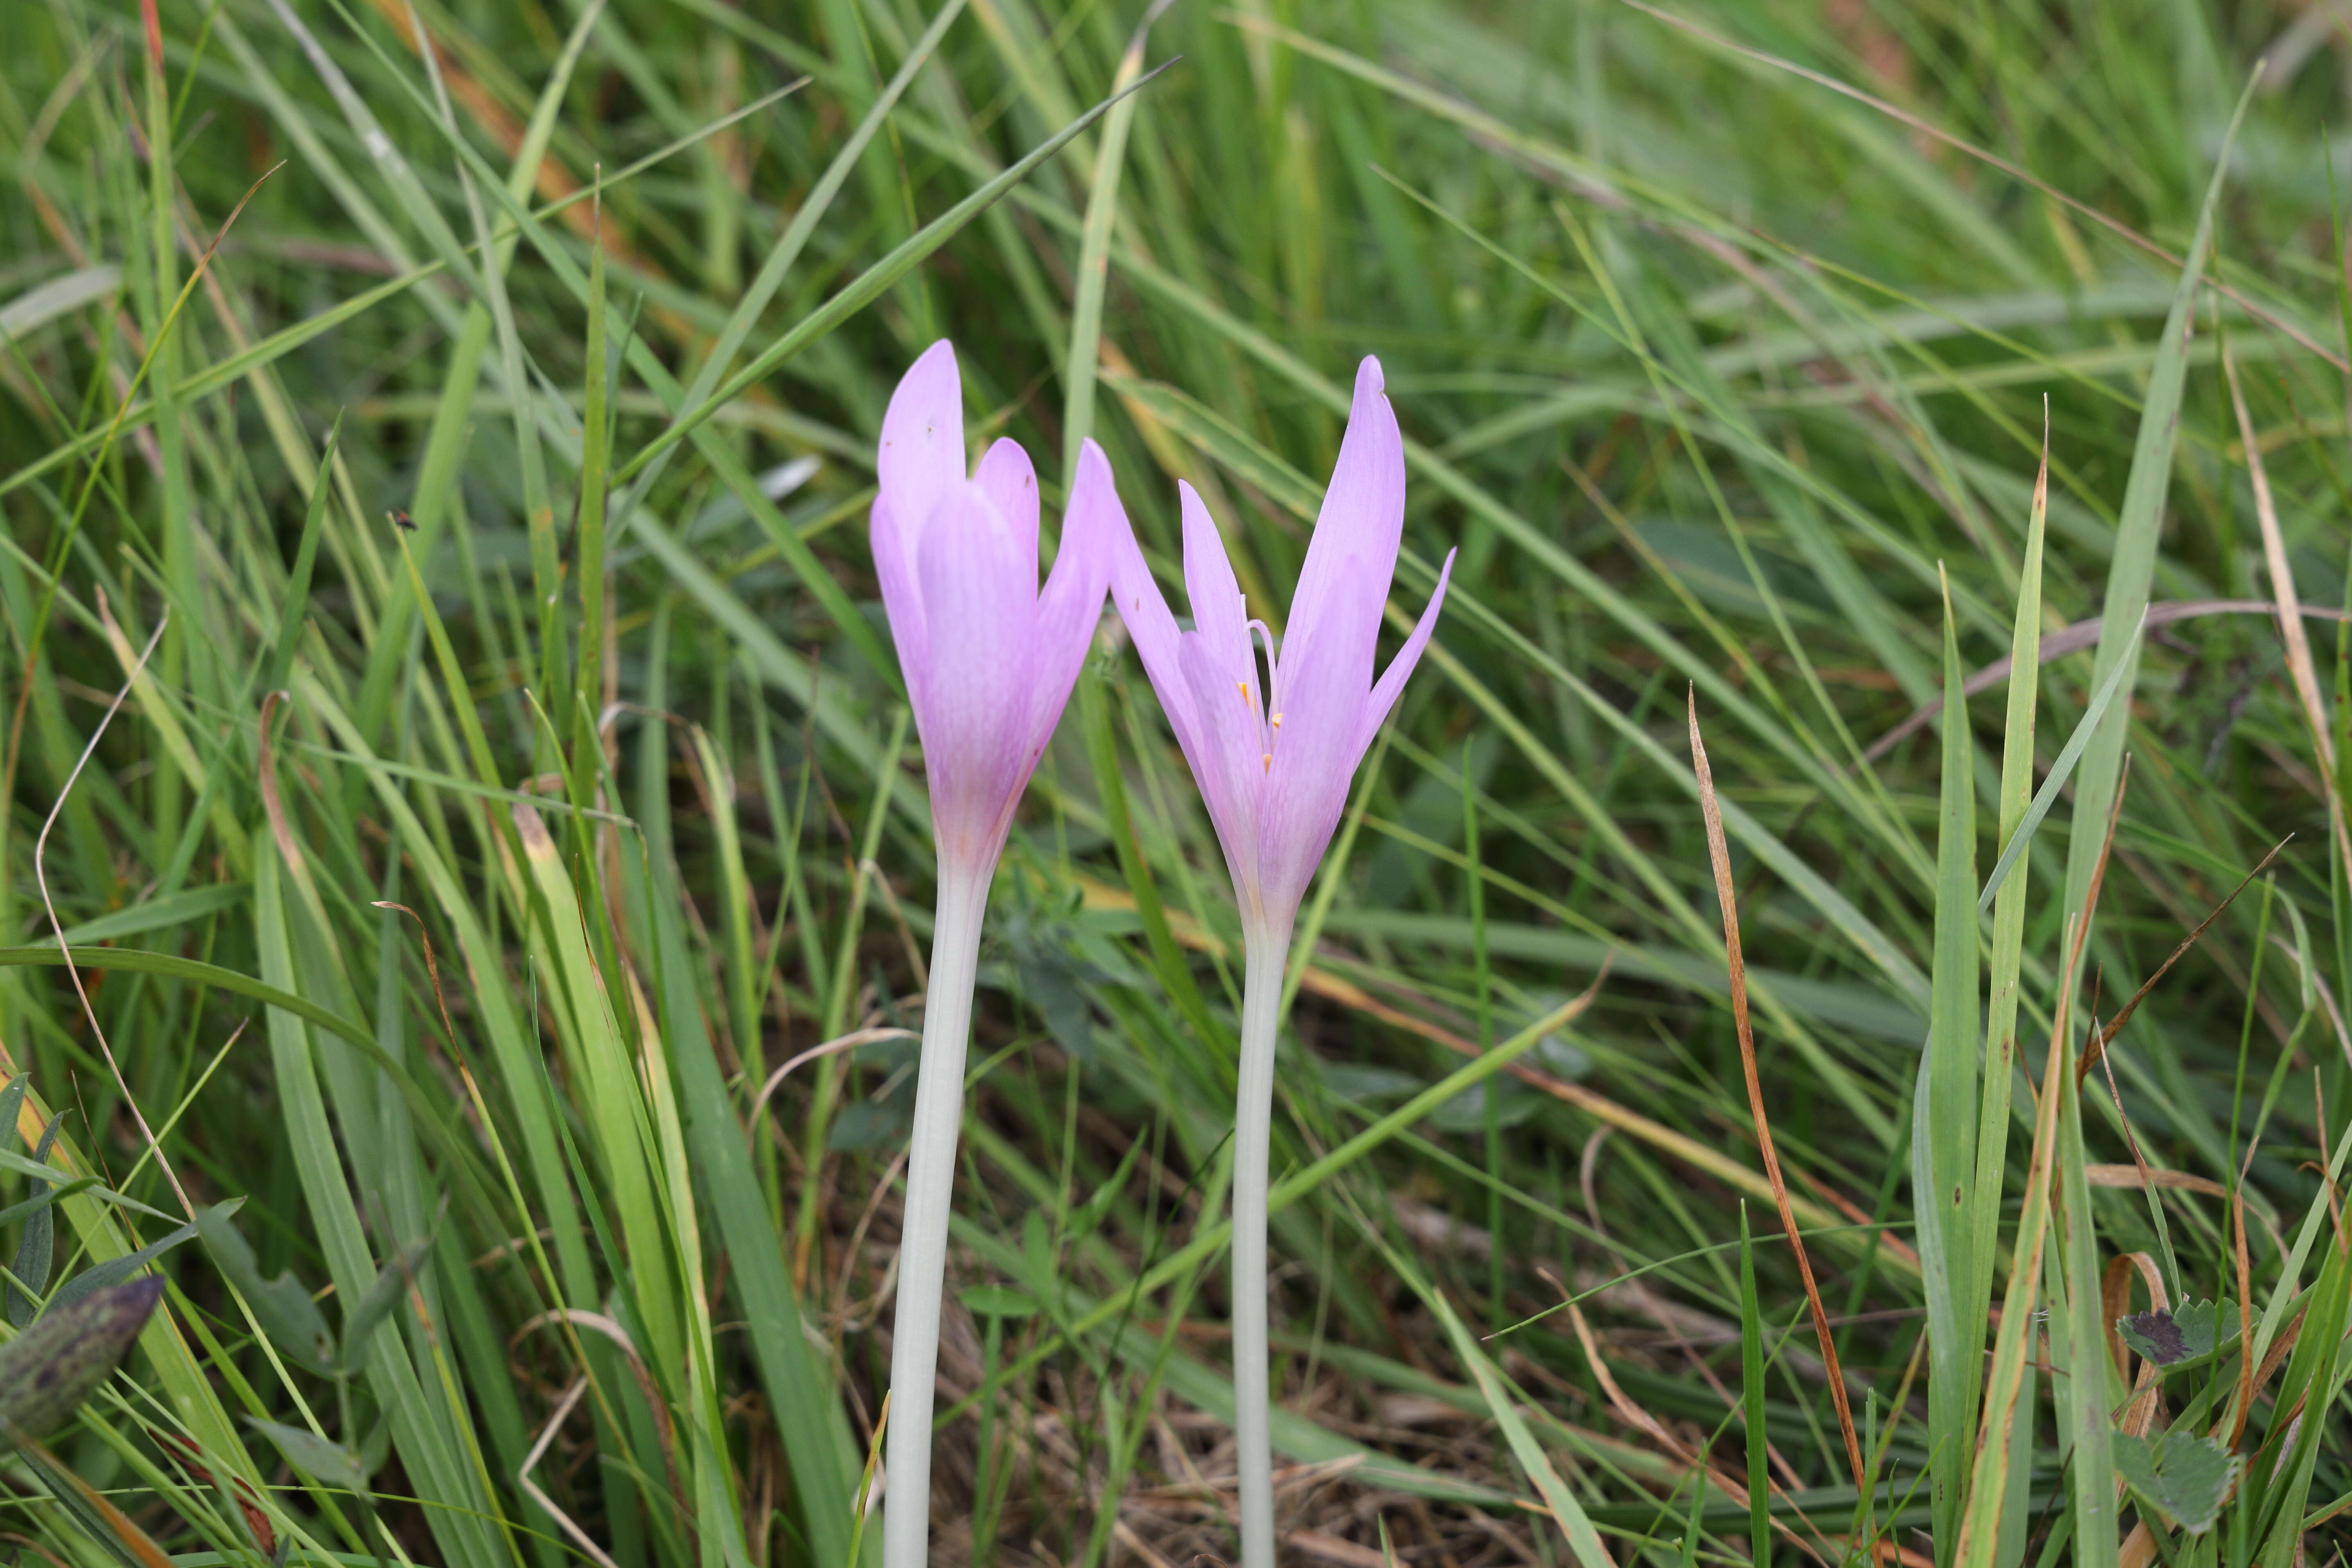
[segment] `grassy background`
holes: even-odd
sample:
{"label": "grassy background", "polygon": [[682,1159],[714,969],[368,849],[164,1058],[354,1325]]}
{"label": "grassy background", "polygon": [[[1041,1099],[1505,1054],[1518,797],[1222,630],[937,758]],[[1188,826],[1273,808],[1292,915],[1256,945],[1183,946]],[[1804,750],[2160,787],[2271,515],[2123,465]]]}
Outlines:
{"label": "grassy background", "polygon": [[[2348,603],[2340,273],[2330,195],[2351,44],[2327,8],[2181,0],[1713,0],[1672,14],[1588,0],[1539,6],[1189,0],[1152,25],[1142,63],[1182,58],[1024,172],[1015,166],[1102,102],[1141,18],[1132,4],[62,0],[16,5],[5,26],[0,134],[0,1034],[26,1154],[101,1184],[0,1218],[0,1259],[34,1289],[163,1247],[170,1317],[52,1451],[127,1519],[23,1457],[0,1466],[8,1538],[50,1562],[847,1563],[886,1365],[902,1144],[931,873],[918,752],[904,714],[862,537],[883,404],[903,366],[954,337],[975,435],[1013,434],[1045,479],[1090,429],[1108,448],[1146,546],[1173,573],[1175,479],[1209,500],[1261,613],[1278,607],[1335,448],[1360,354],[1377,353],[1412,448],[1399,609],[1417,608],[1445,547],[1460,546],[1438,642],[1370,761],[1323,879],[1285,1047],[1276,1133],[1281,1489],[1297,1563],[2115,1562],[2137,1519],[2193,1521],[2210,1481],[2130,1447],[2155,1411],[2103,1323],[2165,1292],[2249,1303],[2258,1348],[2186,1363],[2164,1384],[2165,1417],[2242,1430],[2242,1470],[2207,1535],[2154,1530],[2121,1554],[2337,1562],[2347,1265],[2315,1161],[2341,1169],[2352,945],[2340,813],[2347,644],[2326,616]],[[1230,1551],[1221,1142],[1229,1127],[1236,936],[1221,861],[1138,671],[1108,631],[1007,853],[984,962],[942,1378],[937,1560],[953,1563],[1187,1563]],[[1753,1014],[1755,1080],[1840,1379],[1827,1373],[1758,1139],[1685,712],[1694,700],[1726,822]],[[2131,646],[2142,599],[2197,612],[2149,626],[2004,898],[1981,921],[1975,893],[2042,777]],[[2158,986],[2074,1091],[2042,1073],[2054,1016],[2106,1018],[2287,834],[2295,837]],[[2109,619],[1965,703],[1966,724],[1898,724],[2035,634]],[[2072,944],[2122,757],[2133,760],[2086,942]],[[2013,1431],[1980,1442],[1984,1360],[2021,1389]],[[2310,619],[2299,659],[2267,608],[2290,568]],[[43,1192],[22,1156],[0,1170],[0,1202]],[[2047,555],[2033,487],[2048,409]],[[1953,1180],[1958,1223],[1914,1214]]]}

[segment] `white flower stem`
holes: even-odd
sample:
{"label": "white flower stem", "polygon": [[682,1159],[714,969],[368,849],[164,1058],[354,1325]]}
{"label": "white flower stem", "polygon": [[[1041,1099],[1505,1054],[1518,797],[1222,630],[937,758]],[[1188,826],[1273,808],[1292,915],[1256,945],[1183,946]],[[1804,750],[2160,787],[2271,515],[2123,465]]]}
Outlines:
{"label": "white flower stem", "polygon": [[929,1481],[945,1261],[961,1116],[963,1083],[977,958],[992,867],[958,869],[942,864],[927,989],[895,1300],[883,1535],[885,1568],[928,1568]]}
{"label": "white flower stem", "polygon": [[1291,927],[1286,921],[1245,930],[1245,976],[1239,1047],[1239,1078],[1233,1165],[1232,1336],[1243,1568],[1274,1568],[1276,1542],[1270,1434],[1267,1255],[1266,1236],[1272,1102],[1276,1051]]}

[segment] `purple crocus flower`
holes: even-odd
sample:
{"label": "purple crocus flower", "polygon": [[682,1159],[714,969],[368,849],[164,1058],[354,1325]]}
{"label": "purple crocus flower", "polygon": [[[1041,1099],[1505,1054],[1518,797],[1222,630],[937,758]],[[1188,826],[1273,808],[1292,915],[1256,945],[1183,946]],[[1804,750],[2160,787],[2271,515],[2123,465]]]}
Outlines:
{"label": "purple crocus flower", "polygon": [[1084,445],[1057,559],[1042,594],[1038,589],[1039,497],[1034,468],[1023,447],[1007,437],[992,444],[975,470],[966,470],[959,373],[952,345],[943,338],[906,372],[886,411],[877,456],[879,493],[871,511],[871,552],[924,751],[940,862],[992,867],[1009,827],[1012,812],[1059,719],[1097,625],[1114,538],[1125,532],[1108,461],[1093,441]]}
{"label": "purple crocus flower", "polygon": [[1356,768],[1428,643],[1450,578],[1451,552],[1421,619],[1384,673],[1374,680],[1376,644],[1402,538],[1405,481],[1402,439],[1376,358],[1360,363],[1349,424],[1278,647],[1264,623],[1250,618],[1221,537],[1199,495],[1180,481],[1185,577],[1195,627],[1180,631],[1129,530],[1119,531],[1111,591],[1209,810],[1237,893],[1246,949],[1234,1172],[1233,1333],[1244,1568],[1274,1568],[1268,1375],[1265,1225],[1274,1058],[1284,974],[1297,907],[1335,830]]}
{"label": "purple crocus flower", "polygon": [[884,1531],[885,1568],[924,1568],[928,1562],[929,1475],[940,1305],[973,984],[987,891],[1017,804],[1062,713],[1097,626],[1116,537],[1128,533],[1106,457],[1092,441],[1084,444],[1052,574],[1038,591],[1039,496],[1033,464],[1017,442],[1000,438],[967,473],[959,372],[950,343],[934,343],[902,377],[885,415],[877,456],[879,492],[871,512],[871,552],[925,756],[939,866],[938,896],[911,1140],[895,1308]]}
{"label": "purple crocus flower", "polygon": [[[1376,642],[1401,542],[1405,482],[1402,441],[1377,358],[1366,357],[1359,369],[1349,421],[1301,573],[1278,655],[1265,622],[1250,618],[1217,527],[1194,489],[1181,481],[1184,570],[1195,629],[1181,632],[1129,531],[1118,531],[1112,594],[1208,807],[1240,900],[1244,924],[1286,932],[1336,827],[1355,769],[1400,694],[1433,630],[1450,574],[1452,552],[1417,626],[1377,683],[1373,679]],[[1261,690],[1260,647],[1265,655],[1267,689]]]}

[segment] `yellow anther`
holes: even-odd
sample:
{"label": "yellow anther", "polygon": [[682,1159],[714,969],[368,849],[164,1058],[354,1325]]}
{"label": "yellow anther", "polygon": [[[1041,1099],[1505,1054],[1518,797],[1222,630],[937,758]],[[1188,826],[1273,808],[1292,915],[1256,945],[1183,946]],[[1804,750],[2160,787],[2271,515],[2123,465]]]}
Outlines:
{"label": "yellow anther", "polygon": [[1245,700],[1249,700],[1249,692],[1247,683],[1244,681],[1237,681],[1237,689],[1244,697]]}
{"label": "yellow anther", "polygon": [[1271,754],[1267,752],[1262,755],[1262,772],[1270,773]]}
{"label": "yellow anther", "polygon": [[1273,728],[1278,729],[1282,722],[1283,715],[1277,712],[1272,715],[1270,722]]}

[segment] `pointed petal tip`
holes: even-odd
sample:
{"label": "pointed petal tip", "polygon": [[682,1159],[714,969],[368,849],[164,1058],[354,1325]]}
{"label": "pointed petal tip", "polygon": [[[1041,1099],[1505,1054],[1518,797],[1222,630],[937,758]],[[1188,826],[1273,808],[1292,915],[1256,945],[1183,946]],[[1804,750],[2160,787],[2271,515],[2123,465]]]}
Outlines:
{"label": "pointed petal tip", "polygon": [[1407,682],[1432,638],[1448,588],[1456,552],[1449,550],[1431,595],[1414,627],[1373,687],[1365,706],[1359,732],[1360,752],[1394,708]]}
{"label": "pointed petal tip", "polygon": [[1384,393],[1384,373],[1378,356],[1367,354],[1360,362],[1356,383],[1356,395],[1360,399],[1369,395],[1380,395]]}
{"label": "pointed petal tip", "polygon": [[1076,530],[1097,535],[1106,547],[1118,533],[1131,531],[1108,459],[1100,447],[1089,439],[1083,444],[1065,511],[1065,538]]}
{"label": "pointed petal tip", "polygon": [[885,422],[889,424],[889,413],[921,403],[936,404],[941,398],[951,398],[960,409],[961,402],[960,367],[952,342],[942,336],[911,362],[893,391]]}

